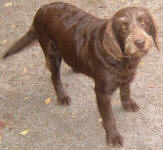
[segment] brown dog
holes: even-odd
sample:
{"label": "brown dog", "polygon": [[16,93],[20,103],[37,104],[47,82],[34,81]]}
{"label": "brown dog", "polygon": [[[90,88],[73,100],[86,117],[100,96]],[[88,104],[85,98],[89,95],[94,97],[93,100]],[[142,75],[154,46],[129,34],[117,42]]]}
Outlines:
{"label": "brown dog", "polygon": [[138,7],[131,7],[123,8],[116,12],[111,19],[100,19],[89,14],[69,4],[59,2],[55,3],[49,4],[40,8],[36,14],[31,28],[19,41],[15,43],[4,56],[5,59],[8,56],[18,52],[36,40],[38,40],[44,52],[48,67],[52,74],[52,79],[58,100],[61,104],[70,104],[70,97],[64,92],[60,78],[60,66],[62,58],[68,65],[72,67],[75,72],[83,73],[93,78],[95,85],[95,89],[98,107],[103,120],[103,124],[105,129],[108,143],[112,143],[114,146],[123,145],[122,138],[117,129],[111,106],[111,96],[115,90],[119,87],[121,100],[122,105],[126,111],[137,111],[139,107],[130,97],[130,84],[134,77],[137,66],[141,57],[147,54],[148,50],[152,47],[153,41],[159,51],[158,34],[156,24],[152,16],[147,9]]}

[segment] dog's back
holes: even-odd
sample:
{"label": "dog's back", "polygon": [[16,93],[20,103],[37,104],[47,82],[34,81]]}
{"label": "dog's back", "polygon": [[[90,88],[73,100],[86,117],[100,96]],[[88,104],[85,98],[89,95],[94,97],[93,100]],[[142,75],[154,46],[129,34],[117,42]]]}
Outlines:
{"label": "dog's back", "polygon": [[[49,39],[55,46],[59,51],[61,56],[67,64],[71,66],[74,70],[88,74],[89,61],[88,57],[89,57],[88,50],[93,49],[91,48],[90,47],[90,42],[93,43],[99,43],[93,40],[100,40],[94,37],[100,37],[98,32],[100,30],[99,25],[104,26],[102,25],[106,23],[106,20],[97,18],[82,10],[70,4],[57,2],[58,3],[54,3],[41,7],[36,14],[34,20],[34,26],[37,32],[38,41],[39,40],[44,40],[41,38]],[[48,53],[44,51],[45,55]]]}

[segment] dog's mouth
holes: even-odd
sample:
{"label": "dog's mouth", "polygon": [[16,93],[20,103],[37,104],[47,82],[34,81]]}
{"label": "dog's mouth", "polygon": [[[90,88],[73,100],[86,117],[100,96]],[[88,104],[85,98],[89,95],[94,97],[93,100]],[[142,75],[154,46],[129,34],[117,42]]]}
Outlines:
{"label": "dog's mouth", "polygon": [[146,55],[148,51],[146,50],[140,50],[142,51],[138,51],[133,53],[124,53],[124,58],[133,58],[138,59]]}

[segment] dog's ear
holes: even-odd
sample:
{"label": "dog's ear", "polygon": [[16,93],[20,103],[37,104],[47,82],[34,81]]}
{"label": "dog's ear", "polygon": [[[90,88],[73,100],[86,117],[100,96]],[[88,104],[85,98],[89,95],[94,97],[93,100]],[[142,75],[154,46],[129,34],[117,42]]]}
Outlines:
{"label": "dog's ear", "polygon": [[122,51],[118,42],[114,29],[112,23],[112,21],[110,21],[107,25],[105,29],[104,38],[103,42],[104,48],[106,52],[107,53],[112,57],[115,59],[120,61],[121,60],[123,56]]}
{"label": "dog's ear", "polygon": [[150,12],[148,12],[150,17],[151,24],[150,25],[150,32],[152,36],[153,40],[158,51],[160,51],[160,49],[158,37],[158,29],[156,17]]}

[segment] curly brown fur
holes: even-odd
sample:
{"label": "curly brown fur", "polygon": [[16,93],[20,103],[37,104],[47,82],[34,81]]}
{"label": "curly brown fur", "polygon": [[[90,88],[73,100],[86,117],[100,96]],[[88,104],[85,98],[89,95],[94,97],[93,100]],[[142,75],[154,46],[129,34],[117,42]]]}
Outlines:
{"label": "curly brown fur", "polygon": [[151,14],[147,9],[138,7],[129,7],[123,8],[118,11],[109,19],[100,19],[91,15],[72,5],[58,2],[46,5],[40,8],[37,12],[34,19],[32,27],[29,32],[14,45],[4,56],[5,58],[22,50],[26,46],[36,39],[38,40],[44,52],[48,67],[52,74],[51,78],[55,88],[59,103],[67,105],[70,104],[70,97],[64,92],[60,77],[60,66],[62,59],[77,72],[83,73],[91,77],[95,83],[95,91],[97,99],[98,108],[103,120],[103,124],[106,131],[107,141],[115,146],[122,146],[123,144],[122,138],[116,127],[116,123],[113,114],[111,104],[111,97],[114,91],[118,88],[120,88],[120,96],[122,105],[126,111],[136,111],[139,109],[138,105],[134,102],[130,96],[130,84],[134,77],[138,63],[141,57],[145,56],[152,46],[153,40],[158,50],[159,48],[157,26]]}

